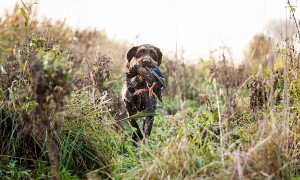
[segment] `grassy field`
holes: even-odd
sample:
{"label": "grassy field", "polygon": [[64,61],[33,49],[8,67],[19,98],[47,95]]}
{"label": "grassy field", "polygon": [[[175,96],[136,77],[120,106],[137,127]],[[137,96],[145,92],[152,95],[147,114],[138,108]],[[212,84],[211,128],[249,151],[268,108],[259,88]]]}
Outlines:
{"label": "grassy field", "polygon": [[[273,45],[263,36],[254,37],[253,47],[261,50],[252,54],[239,66],[233,64],[229,51],[222,48],[213,53],[210,59],[202,60],[193,65],[186,64],[177,58],[164,57],[161,69],[167,80],[169,86],[163,95],[163,102],[159,103],[151,135],[145,143],[136,148],[132,145],[131,138],[132,129],[126,119],[126,113],[120,98],[121,87],[124,80],[125,69],[120,71],[126,52],[130,47],[125,43],[112,41],[107,38],[104,32],[88,29],[76,31],[67,26],[62,22],[52,22],[46,19],[39,21],[34,21],[31,8],[23,4],[4,14],[0,19],[0,154],[0,179],[178,179],[300,179],[300,89],[299,51],[295,48],[299,43],[299,37],[294,34],[283,41]],[[255,42],[267,43],[257,47]],[[138,122],[142,125],[142,117]],[[108,53],[112,48],[114,53]]]}

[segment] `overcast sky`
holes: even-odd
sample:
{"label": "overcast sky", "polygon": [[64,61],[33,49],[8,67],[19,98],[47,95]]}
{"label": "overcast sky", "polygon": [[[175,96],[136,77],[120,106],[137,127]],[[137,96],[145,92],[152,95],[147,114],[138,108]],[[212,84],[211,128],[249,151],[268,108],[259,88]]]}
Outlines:
{"label": "overcast sky", "polygon": [[[34,0],[28,1],[24,0],[24,2],[38,2],[38,11],[37,13],[39,17],[46,16],[51,17],[53,20],[65,18],[68,24],[74,27],[95,27],[105,30],[109,37],[126,41],[133,45],[137,45],[143,43],[148,43],[153,44],[161,48],[165,54],[174,53],[176,48],[176,41],[179,49],[183,48],[185,51],[184,56],[188,59],[202,57],[208,57],[209,50],[217,48],[224,44],[231,47],[234,59],[241,60],[244,54],[244,51],[254,34],[261,33],[268,34],[266,27],[270,20],[286,18],[286,0],[150,0],[45,0]],[[0,13],[6,8],[11,8],[15,2],[21,2],[16,0],[0,0]],[[294,0],[290,1],[296,3]]]}

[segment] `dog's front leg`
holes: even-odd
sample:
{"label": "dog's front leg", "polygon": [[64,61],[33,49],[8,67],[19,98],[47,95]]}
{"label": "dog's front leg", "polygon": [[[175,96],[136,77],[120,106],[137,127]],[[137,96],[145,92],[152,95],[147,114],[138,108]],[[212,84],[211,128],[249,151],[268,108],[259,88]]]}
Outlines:
{"label": "dog's front leg", "polygon": [[[143,136],[138,124],[136,121],[136,119],[130,119],[129,121],[131,126],[133,127],[132,139],[134,146],[138,146],[137,142],[143,138]],[[130,103],[131,102],[125,101],[125,106],[127,110],[128,114],[128,116],[131,116],[137,113],[137,112],[136,108]]]}
{"label": "dog's front leg", "polygon": [[148,116],[146,117],[145,118],[143,123],[143,127],[144,137],[145,135],[144,139],[148,137],[149,137],[151,132],[154,119],[154,117],[152,116]]}
{"label": "dog's front leg", "polygon": [[138,141],[140,141],[143,137],[143,135],[138,125],[138,124],[135,119],[131,119],[130,122],[131,126],[136,129],[133,130],[132,137],[133,145],[137,147],[138,145]]}
{"label": "dog's front leg", "polygon": [[[143,142],[145,142],[145,139],[150,136],[154,120],[154,116],[148,116],[144,118],[143,125],[143,129],[144,137]],[[155,110],[156,110],[157,106],[157,98],[158,97],[154,96],[151,98],[147,95],[149,94],[143,94],[143,102],[145,106],[145,109],[150,110],[150,109]]]}

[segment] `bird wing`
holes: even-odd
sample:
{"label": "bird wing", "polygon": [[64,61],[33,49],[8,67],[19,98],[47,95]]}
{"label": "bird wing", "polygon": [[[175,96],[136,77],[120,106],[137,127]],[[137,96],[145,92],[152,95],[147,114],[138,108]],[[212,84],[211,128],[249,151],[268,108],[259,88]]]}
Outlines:
{"label": "bird wing", "polygon": [[[154,75],[157,80],[159,81],[162,86],[163,87],[167,86],[166,85],[162,78],[163,78],[163,76],[159,69],[158,70],[160,71],[156,71],[151,68],[147,67],[146,67],[149,72]],[[161,73],[156,73],[159,72]]]}

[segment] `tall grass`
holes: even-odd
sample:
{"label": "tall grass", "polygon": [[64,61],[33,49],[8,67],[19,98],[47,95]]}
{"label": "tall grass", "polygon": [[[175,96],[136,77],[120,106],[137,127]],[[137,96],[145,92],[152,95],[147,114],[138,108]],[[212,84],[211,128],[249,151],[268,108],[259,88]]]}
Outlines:
{"label": "tall grass", "polygon": [[[0,177],[11,178],[26,178],[13,176],[9,170],[10,165],[14,164],[21,169],[25,169],[26,177],[33,178],[39,178],[43,176],[47,179],[75,178],[82,177],[90,170],[101,168],[100,177],[107,177],[111,169],[111,158],[115,153],[112,149],[118,149],[117,136],[106,136],[112,133],[116,134],[111,118],[113,117],[110,111],[114,110],[112,99],[116,97],[112,94],[108,97],[106,92],[108,77],[101,78],[103,70],[107,71],[108,67],[97,66],[95,64],[85,69],[81,67],[83,60],[95,58],[98,62],[108,63],[110,59],[103,55],[87,56],[88,52],[96,48],[91,39],[103,40],[105,36],[100,32],[87,30],[74,32],[62,23],[48,26],[56,28],[43,31],[39,31],[40,24],[49,23],[47,19],[41,23],[28,18],[31,12],[29,7],[24,3],[21,7],[17,4],[12,13],[7,12],[1,19],[0,26],[4,27],[3,32],[9,35],[3,37],[8,47],[1,51],[1,84],[1,151],[0,162],[4,165]],[[18,37],[18,43],[15,42],[15,34],[9,34],[8,29],[11,24],[20,25],[13,28],[21,32]],[[73,48],[74,43],[67,38],[76,38],[77,35],[79,39],[79,44]],[[64,33],[68,35],[57,41],[52,35],[59,37]],[[88,48],[84,48],[85,51],[77,51],[85,44]],[[84,84],[85,79],[90,83]],[[57,32],[58,27],[62,30]],[[95,91],[98,87],[100,92]],[[25,20],[25,25],[21,22]],[[81,78],[87,74],[89,76]]]}
{"label": "tall grass", "polygon": [[[191,66],[180,61],[174,61],[164,58],[161,68],[168,82],[169,88],[164,94],[163,103],[158,106],[151,136],[136,149],[131,142],[132,127],[127,123],[118,94],[121,86],[123,71],[119,71],[122,57],[128,46],[109,41],[102,32],[95,30],[74,31],[62,22],[51,23],[47,20],[40,22],[30,19],[30,10],[25,3],[20,7],[16,6],[12,13],[7,12],[0,20],[1,33],[0,90],[1,109],[0,114],[0,177],[6,179],[82,179],[86,178],[91,179],[288,179],[300,177],[299,91],[299,61],[293,40],[286,39],[275,56],[271,54],[270,64],[259,72],[250,70],[249,63],[236,67],[232,62],[230,51],[223,47],[218,51],[219,56],[213,56],[207,61],[201,61],[196,65]],[[119,50],[111,54],[106,53],[107,44],[112,44]],[[10,24],[17,24],[17,33],[10,31]],[[142,125],[142,118],[138,117],[138,122]],[[47,27],[40,32],[42,26]]]}

